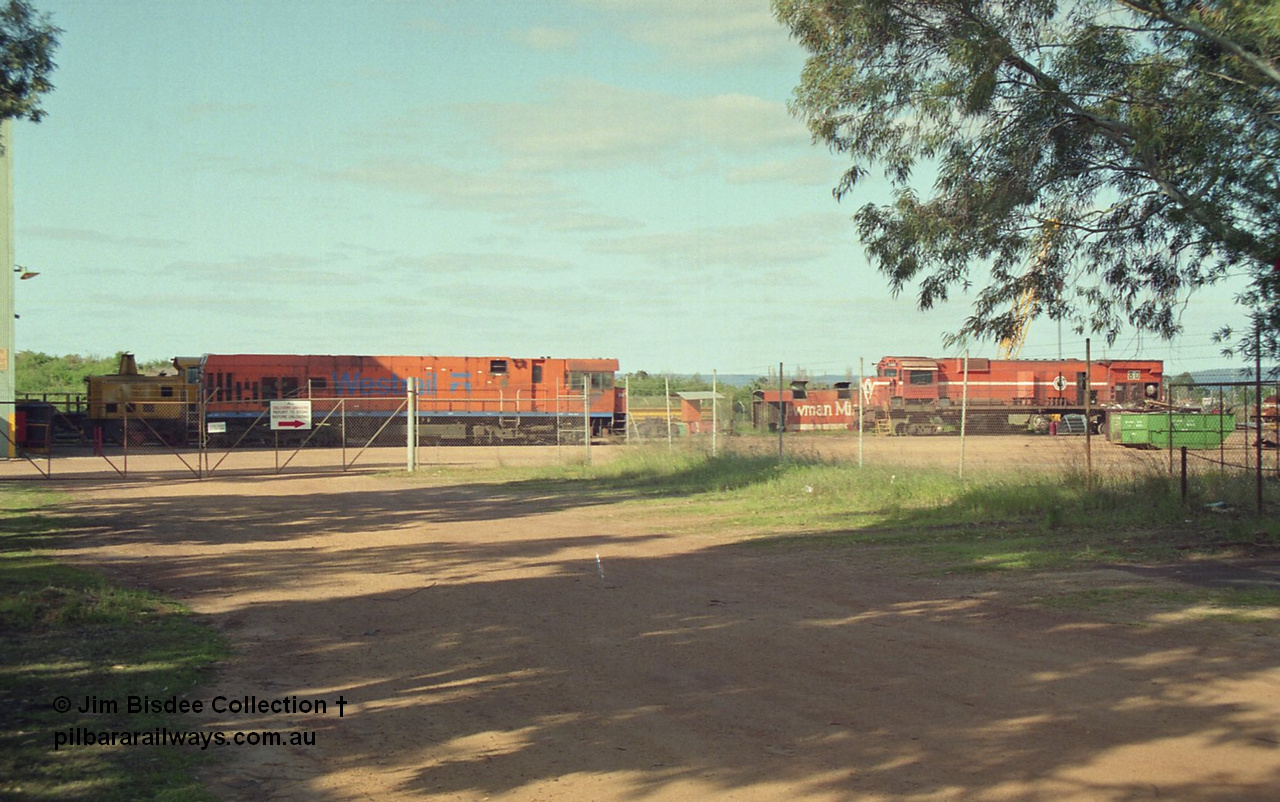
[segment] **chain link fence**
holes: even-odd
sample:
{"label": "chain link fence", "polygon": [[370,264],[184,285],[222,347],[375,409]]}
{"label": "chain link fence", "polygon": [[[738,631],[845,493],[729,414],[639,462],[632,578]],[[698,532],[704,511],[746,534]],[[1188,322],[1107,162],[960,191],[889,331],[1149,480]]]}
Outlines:
{"label": "chain link fence", "polygon": [[[482,447],[539,446],[553,448],[556,461],[589,461],[591,441],[604,425],[591,416],[592,394],[564,394],[545,398],[477,398],[445,402],[432,398],[418,398],[411,413],[409,397],[318,398],[213,403],[196,399],[121,400],[106,404],[91,417],[79,399],[32,399],[1,406],[0,479],[109,478],[138,476],[201,477],[308,471],[392,470],[417,465],[469,462],[475,457],[457,453]],[[406,447],[415,450],[410,460]]]}
{"label": "chain link fence", "polygon": [[883,424],[892,415],[876,415],[860,390],[862,382],[851,377],[795,380],[771,375],[748,386],[719,385],[711,392],[705,382],[696,389],[628,396],[628,443],[635,446],[705,454],[770,454],[782,459],[803,457],[848,464],[953,470],[962,476],[981,473],[1058,475],[1064,478],[1165,476],[1183,480],[1183,493],[1194,492],[1197,480],[1219,487],[1223,481],[1251,490],[1257,483],[1259,506],[1264,492],[1280,496],[1280,384],[1258,381],[1164,382],[1155,393],[1144,386],[1140,404],[1118,404],[1105,397],[1095,399],[1088,418],[1078,410],[1029,409],[956,398],[938,406],[939,415],[896,428]]}

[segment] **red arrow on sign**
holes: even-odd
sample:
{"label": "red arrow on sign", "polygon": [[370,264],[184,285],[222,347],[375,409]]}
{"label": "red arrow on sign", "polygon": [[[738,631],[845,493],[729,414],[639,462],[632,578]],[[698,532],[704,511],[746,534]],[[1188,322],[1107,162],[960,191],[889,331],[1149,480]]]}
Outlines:
{"label": "red arrow on sign", "polygon": [[276,426],[283,427],[299,428],[306,425],[304,421],[296,420],[292,421],[279,421]]}

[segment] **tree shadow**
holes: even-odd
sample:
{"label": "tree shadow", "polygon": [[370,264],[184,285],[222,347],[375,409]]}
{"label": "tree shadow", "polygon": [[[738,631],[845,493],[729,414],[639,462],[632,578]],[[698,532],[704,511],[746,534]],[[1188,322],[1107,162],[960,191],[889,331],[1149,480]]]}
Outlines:
{"label": "tree shadow", "polygon": [[[1280,707],[1273,693],[1280,653],[1210,641],[1176,624],[1094,627],[1069,616],[1008,606],[998,592],[959,598],[944,586],[886,576],[859,562],[859,552],[688,543],[605,514],[610,494],[579,499],[526,486],[502,493],[489,486],[416,487],[389,481],[387,488],[334,494],[237,494],[87,501],[73,510],[79,525],[59,539],[62,547],[163,590],[179,589],[218,611],[209,617],[239,644],[239,653],[207,694],[345,697],[345,716],[242,716],[217,723],[238,730],[311,729],[319,738],[313,749],[237,754],[213,786],[228,795],[349,798],[320,777],[339,770],[379,775],[379,791],[410,796],[525,792],[603,798],[665,797],[1047,799],[1256,799],[1280,785]],[[568,532],[591,509],[590,525]]]}

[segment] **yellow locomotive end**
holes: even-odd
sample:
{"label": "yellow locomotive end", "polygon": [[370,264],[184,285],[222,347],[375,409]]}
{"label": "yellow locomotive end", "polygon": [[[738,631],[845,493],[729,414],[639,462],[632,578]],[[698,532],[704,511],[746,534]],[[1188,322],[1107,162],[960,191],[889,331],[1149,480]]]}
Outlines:
{"label": "yellow locomotive end", "polygon": [[124,421],[129,421],[129,431],[150,432],[148,439],[171,440],[181,442],[198,402],[198,386],[187,381],[186,372],[176,366],[173,373],[163,372],[158,375],[145,375],[139,372],[134,355],[125,352],[121,357],[117,374],[86,377],[88,401],[87,422],[90,430],[97,428],[110,440],[115,440],[123,430]]}

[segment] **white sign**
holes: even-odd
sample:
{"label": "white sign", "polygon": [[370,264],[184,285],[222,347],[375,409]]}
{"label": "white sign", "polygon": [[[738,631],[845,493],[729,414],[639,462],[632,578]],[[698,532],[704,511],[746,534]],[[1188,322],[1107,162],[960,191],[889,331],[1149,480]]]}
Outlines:
{"label": "white sign", "polygon": [[270,430],[310,430],[312,426],[312,410],[310,400],[272,400],[270,404]]}
{"label": "white sign", "polygon": [[217,422],[206,422],[206,433],[211,434],[220,433],[226,433],[227,429],[227,425],[225,421],[221,421]]}

